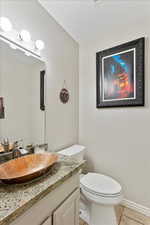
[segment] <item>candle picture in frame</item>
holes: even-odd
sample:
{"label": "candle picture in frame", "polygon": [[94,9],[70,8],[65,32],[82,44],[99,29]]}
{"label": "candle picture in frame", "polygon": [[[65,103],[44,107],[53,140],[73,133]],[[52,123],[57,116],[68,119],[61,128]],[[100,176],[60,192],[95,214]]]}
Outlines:
{"label": "candle picture in frame", "polygon": [[144,52],[145,38],[142,38],[135,40],[113,48],[98,52],[96,57],[97,63],[97,108],[109,107],[132,106],[144,106]]}

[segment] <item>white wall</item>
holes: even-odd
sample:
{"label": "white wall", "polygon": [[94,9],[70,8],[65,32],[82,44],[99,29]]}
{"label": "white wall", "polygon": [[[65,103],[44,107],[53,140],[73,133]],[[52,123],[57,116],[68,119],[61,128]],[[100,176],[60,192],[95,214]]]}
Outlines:
{"label": "white wall", "polygon": [[[80,59],[79,88],[80,94],[79,115],[79,142],[87,147],[87,157],[90,169],[102,173],[107,174],[115,178],[122,184],[126,198],[147,207],[150,207],[150,181],[149,177],[150,165],[150,75],[150,59],[149,55],[150,49],[149,41],[150,35],[150,5],[143,5],[141,4],[130,7],[130,4],[118,4],[116,9],[114,4],[111,8],[106,3],[106,11],[110,12],[111,16],[107,14],[107,18],[102,18],[102,20],[103,26],[97,26],[97,36],[93,34],[93,39],[87,43],[80,46]],[[130,108],[120,108],[96,109],[96,52],[102,50],[133,40],[146,35],[146,57],[145,61],[146,75],[146,106],[140,108],[136,107]],[[126,23],[126,17],[128,18]]]}
{"label": "white wall", "polygon": [[[21,0],[7,0],[3,1],[0,1],[0,15],[7,16],[12,21],[13,25],[16,30],[26,29],[29,30],[32,36],[33,40],[37,39],[42,39],[45,43],[46,48],[43,52],[44,57],[46,58],[47,76],[47,102],[46,125],[47,140],[49,144],[49,149],[57,149],[77,142],[78,128],[78,44],[55,22],[41,6],[37,1],[31,0],[19,1]],[[67,86],[70,91],[70,101],[67,105],[63,105],[59,100],[59,92],[63,85],[64,78],[66,80]]]}

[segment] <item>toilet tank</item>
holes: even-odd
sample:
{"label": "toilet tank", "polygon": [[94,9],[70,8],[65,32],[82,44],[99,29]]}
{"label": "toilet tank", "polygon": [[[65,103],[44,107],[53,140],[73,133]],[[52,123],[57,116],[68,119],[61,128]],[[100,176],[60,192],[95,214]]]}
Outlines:
{"label": "toilet tank", "polygon": [[69,156],[74,160],[79,161],[79,162],[84,160],[85,151],[85,147],[81,145],[73,145],[69,147],[58,152],[60,154],[65,156]]}

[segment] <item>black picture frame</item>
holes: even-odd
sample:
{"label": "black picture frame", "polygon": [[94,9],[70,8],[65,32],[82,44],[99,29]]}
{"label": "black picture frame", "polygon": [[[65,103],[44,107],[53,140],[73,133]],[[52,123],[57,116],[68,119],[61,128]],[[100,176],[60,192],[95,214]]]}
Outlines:
{"label": "black picture frame", "polygon": [[46,71],[44,70],[42,71],[40,71],[40,109],[43,111],[45,111],[45,75]]}
{"label": "black picture frame", "polygon": [[97,88],[96,92],[97,96],[96,104],[97,108],[113,107],[117,107],[144,106],[145,103],[144,98],[145,100],[144,76],[145,70],[144,72],[145,62],[145,38],[143,37],[132,41],[109,49],[101,51],[96,53],[96,74],[97,72],[96,83]]}
{"label": "black picture frame", "polygon": [[4,103],[4,98],[2,97],[0,97],[0,119],[4,119],[5,118],[5,114]]}

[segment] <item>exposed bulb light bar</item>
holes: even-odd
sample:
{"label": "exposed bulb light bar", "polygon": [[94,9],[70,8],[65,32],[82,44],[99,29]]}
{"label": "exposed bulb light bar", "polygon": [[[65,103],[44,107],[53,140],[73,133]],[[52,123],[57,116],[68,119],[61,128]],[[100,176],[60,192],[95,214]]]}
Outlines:
{"label": "exposed bulb light bar", "polygon": [[96,3],[103,1],[101,0],[92,0]]}
{"label": "exposed bulb light bar", "polygon": [[31,36],[29,32],[30,31],[25,30],[21,30],[20,34],[19,35],[20,40],[24,41],[25,42],[30,42],[31,40]]}
{"label": "exposed bulb light bar", "polygon": [[28,56],[32,56],[43,61],[44,61],[41,56],[41,52],[44,48],[45,47],[45,43],[41,40],[36,40],[36,41],[31,39],[31,35],[29,31],[24,29],[23,28],[20,32],[16,31],[18,30],[12,29],[12,24],[10,20],[6,17],[0,17],[0,40],[4,41],[6,43],[13,49],[17,49],[22,51]]}
{"label": "exposed bulb light bar", "polygon": [[27,56],[31,56],[31,53],[27,52],[25,52],[26,57]]}
{"label": "exposed bulb light bar", "polygon": [[10,21],[7,17],[0,17],[0,29],[3,31],[8,32],[12,30],[12,25]]}
{"label": "exposed bulb light bar", "polygon": [[12,44],[10,44],[10,47],[15,50],[17,49],[16,45]]}
{"label": "exposed bulb light bar", "polygon": [[44,42],[41,40],[37,40],[35,43],[35,45],[36,49],[41,50],[43,50],[45,46]]}

